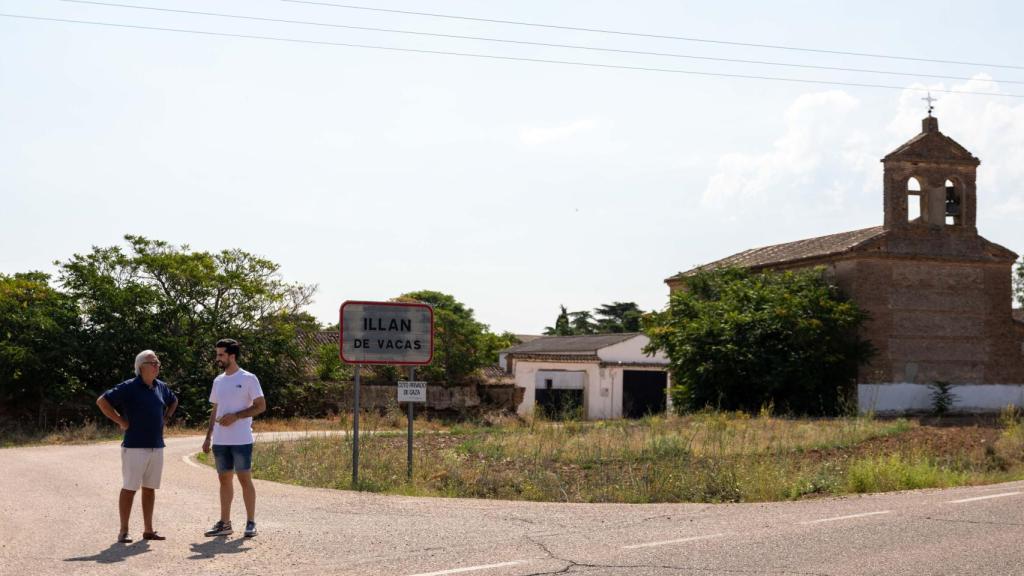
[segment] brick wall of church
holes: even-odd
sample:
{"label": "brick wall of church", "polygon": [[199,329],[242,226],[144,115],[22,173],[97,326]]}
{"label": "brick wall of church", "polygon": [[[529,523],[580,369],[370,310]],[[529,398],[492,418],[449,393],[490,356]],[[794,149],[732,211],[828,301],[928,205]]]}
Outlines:
{"label": "brick wall of church", "polygon": [[838,261],[831,266],[837,282],[849,296],[871,315],[864,334],[877,347],[878,353],[870,364],[862,367],[858,379],[860,383],[906,383],[929,384],[939,380],[955,384],[1024,384],[1024,326],[1011,319],[1010,265],[998,263],[954,263],[922,259],[872,257]]}

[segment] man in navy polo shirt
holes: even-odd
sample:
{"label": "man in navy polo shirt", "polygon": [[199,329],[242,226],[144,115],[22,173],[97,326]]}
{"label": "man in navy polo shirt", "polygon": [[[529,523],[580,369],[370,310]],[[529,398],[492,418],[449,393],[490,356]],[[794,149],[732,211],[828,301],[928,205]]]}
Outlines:
{"label": "man in navy polo shirt", "polygon": [[162,473],[164,440],[163,435],[164,426],[177,407],[178,399],[163,381],[157,379],[161,363],[153,350],[145,350],[137,355],[135,362],[136,377],[121,383],[107,391],[97,399],[97,405],[105,416],[117,424],[124,432],[121,452],[123,484],[119,499],[120,527],[117,542],[125,543],[133,541],[128,536],[128,524],[135,494],[141,487],[144,525],[143,538],[147,540],[165,540],[153,528],[153,513],[155,501],[155,490],[159,488]]}

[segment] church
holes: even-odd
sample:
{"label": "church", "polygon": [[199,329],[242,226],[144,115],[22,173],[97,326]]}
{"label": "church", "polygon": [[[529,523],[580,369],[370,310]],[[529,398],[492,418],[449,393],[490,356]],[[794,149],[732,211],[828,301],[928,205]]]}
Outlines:
{"label": "church", "polygon": [[934,382],[952,383],[953,410],[965,412],[998,411],[1010,404],[1024,407],[1024,319],[1012,309],[1012,267],[1018,255],[978,234],[976,174],[980,161],[956,141],[939,131],[938,120],[929,110],[920,133],[883,158],[883,224],[879,226],[748,250],[667,278],[670,291],[682,290],[689,274],[724,267],[743,267],[756,272],[821,266],[846,295],[871,316],[862,329],[877,351],[870,363],[861,366],[857,375],[859,411],[887,413],[930,410]]}

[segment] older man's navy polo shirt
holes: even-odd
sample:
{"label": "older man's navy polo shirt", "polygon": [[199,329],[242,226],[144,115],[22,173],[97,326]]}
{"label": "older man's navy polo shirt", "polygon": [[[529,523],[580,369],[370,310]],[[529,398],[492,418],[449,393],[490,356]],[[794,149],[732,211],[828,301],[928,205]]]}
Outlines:
{"label": "older man's navy polo shirt", "polygon": [[129,424],[128,428],[125,432],[122,446],[128,448],[161,448],[165,446],[163,439],[164,415],[167,407],[175,403],[177,398],[164,382],[155,379],[153,388],[149,388],[140,376],[117,385],[103,394],[106,399]]}

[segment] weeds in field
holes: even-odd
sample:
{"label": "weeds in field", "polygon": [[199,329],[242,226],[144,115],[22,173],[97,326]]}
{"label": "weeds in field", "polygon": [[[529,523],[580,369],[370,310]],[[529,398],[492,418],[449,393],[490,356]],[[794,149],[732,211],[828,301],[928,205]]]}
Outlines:
{"label": "weeds in field", "polygon": [[[413,482],[405,481],[405,435],[387,433],[393,423],[387,414],[366,417],[360,429],[380,431],[361,437],[360,489],[405,494],[573,502],[726,502],[783,500],[813,496],[997,481],[1019,477],[1024,469],[1024,429],[1018,415],[1005,416],[998,445],[951,454],[935,454],[909,446],[892,451],[874,445],[899,446],[898,438],[921,429],[913,421],[866,418],[806,419],[776,418],[766,409],[756,416],[708,411],[683,417],[651,416],[638,421],[623,420],[591,422],[506,421],[502,425],[465,423],[452,427],[448,434],[418,433],[415,441]],[[258,478],[337,488],[351,488],[351,439],[326,436],[301,442],[257,446]]]}

